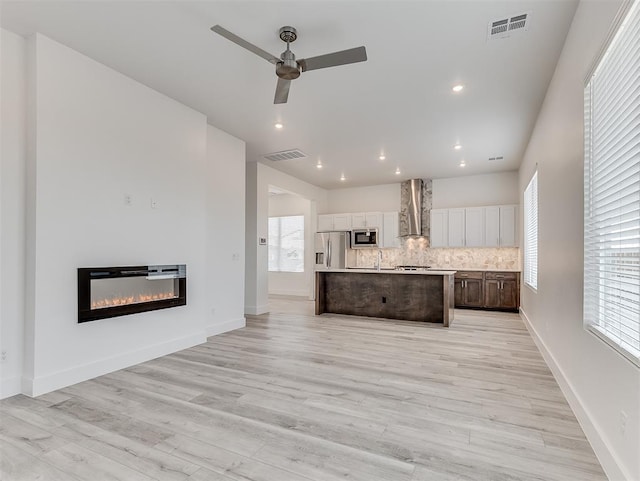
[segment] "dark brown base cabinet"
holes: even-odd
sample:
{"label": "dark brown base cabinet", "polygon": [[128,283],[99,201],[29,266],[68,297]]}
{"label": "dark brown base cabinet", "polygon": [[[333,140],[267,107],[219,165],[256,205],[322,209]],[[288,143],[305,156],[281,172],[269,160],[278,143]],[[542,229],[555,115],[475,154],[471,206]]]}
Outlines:
{"label": "dark brown base cabinet", "polygon": [[484,285],[483,272],[459,272],[455,274],[455,307],[473,307],[480,308],[484,306]]}
{"label": "dark brown base cabinet", "polygon": [[455,275],[455,308],[477,308],[512,311],[517,311],[519,307],[519,272],[507,272],[491,271],[487,272],[477,271],[458,271]]}

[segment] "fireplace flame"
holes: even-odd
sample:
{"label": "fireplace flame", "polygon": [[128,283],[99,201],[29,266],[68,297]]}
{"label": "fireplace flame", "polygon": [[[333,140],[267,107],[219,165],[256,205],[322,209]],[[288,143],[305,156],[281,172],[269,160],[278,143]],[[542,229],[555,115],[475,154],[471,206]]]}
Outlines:
{"label": "fireplace flame", "polygon": [[170,291],[170,292],[157,293],[153,294],[140,294],[132,296],[119,296],[100,300],[92,301],[91,305],[91,309],[96,309],[119,306],[141,303],[149,302],[167,299],[175,298],[179,297],[175,293]]}

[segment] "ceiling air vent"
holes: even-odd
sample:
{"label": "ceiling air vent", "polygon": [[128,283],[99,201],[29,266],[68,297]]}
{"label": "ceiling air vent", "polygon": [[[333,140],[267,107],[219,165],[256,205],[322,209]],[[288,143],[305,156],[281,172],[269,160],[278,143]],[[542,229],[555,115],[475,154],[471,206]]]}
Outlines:
{"label": "ceiling air vent", "polygon": [[301,151],[297,149],[292,149],[290,150],[282,151],[263,155],[268,160],[275,161],[290,160],[304,158],[308,156]]}
{"label": "ceiling air vent", "polygon": [[497,156],[495,157],[491,157],[487,159],[490,161],[499,161],[504,159],[504,157],[502,156]]}
{"label": "ceiling air vent", "polygon": [[510,36],[510,34],[520,31],[524,31],[528,30],[531,15],[531,11],[517,15],[514,15],[509,17],[496,20],[488,23],[488,39],[503,38]]}

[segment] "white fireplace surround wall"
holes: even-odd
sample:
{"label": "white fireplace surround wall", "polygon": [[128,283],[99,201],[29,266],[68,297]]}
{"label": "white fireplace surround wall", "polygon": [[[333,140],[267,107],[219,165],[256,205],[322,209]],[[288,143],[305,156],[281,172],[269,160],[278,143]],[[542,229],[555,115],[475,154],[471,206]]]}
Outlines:
{"label": "white fireplace surround wall", "polygon": [[[27,118],[27,125],[2,122],[3,155],[2,174],[2,350],[7,352],[8,362],[3,363],[1,398],[21,392],[36,395],[206,341],[206,336],[243,326],[244,252],[228,252],[224,260],[208,255],[210,248],[234,249],[225,243],[244,244],[244,143],[210,126],[205,116],[38,33],[26,40],[2,30],[2,114],[5,119]],[[187,306],[77,324],[76,268],[83,266],[164,264],[168,262],[188,265]],[[27,273],[25,293],[5,281],[12,273],[19,279],[21,270]],[[26,203],[19,188],[5,191],[5,186],[21,180],[26,178]],[[224,194],[232,195],[224,200],[225,211],[218,207]],[[6,69],[26,64],[26,70]],[[231,240],[220,239],[220,230]],[[26,215],[26,225],[19,222]]]}

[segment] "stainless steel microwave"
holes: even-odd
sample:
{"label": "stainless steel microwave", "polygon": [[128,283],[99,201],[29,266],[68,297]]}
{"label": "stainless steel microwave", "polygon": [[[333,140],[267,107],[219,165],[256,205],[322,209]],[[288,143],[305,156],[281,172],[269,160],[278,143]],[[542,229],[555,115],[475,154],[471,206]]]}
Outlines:
{"label": "stainless steel microwave", "polygon": [[378,233],[378,229],[374,228],[370,229],[355,229],[351,231],[351,248],[357,249],[358,248],[377,248],[379,244]]}

